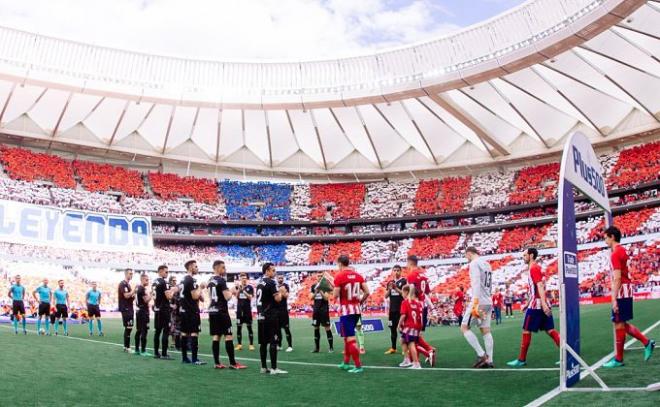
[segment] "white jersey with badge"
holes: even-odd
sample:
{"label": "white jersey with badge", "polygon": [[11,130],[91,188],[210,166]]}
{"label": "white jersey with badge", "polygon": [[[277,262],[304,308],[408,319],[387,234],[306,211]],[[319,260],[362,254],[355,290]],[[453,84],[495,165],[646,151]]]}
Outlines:
{"label": "white jersey with badge", "polygon": [[469,263],[469,272],[471,284],[471,291],[472,297],[471,301],[473,304],[475,299],[478,299],[479,305],[492,305],[492,292],[491,288],[492,282],[492,271],[489,263],[481,258],[478,258]]}

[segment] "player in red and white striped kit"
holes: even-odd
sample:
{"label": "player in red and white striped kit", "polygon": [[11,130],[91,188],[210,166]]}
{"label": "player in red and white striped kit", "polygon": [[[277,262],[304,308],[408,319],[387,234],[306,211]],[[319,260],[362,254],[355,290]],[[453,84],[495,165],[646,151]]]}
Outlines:
{"label": "player in red and white striped kit", "polygon": [[528,248],[523,255],[524,262],[529,266],[528,285],[528,303],[522,307],[525,313],[520,351],[518,358],[506,363],[511,367],[521,367],[526,365],[526,359],[528,350],[531,343],[532,332],[545,331],[553,340],[556,346],[559,346],[560,339],[559,334],[554,328],[554,323],[550,306],[547,301],[545,289],[544,277],[540,266],[537,262],[538,252],[536,248]]}
{"label": "player in red and white striped kit", "polygon": [[644,345],[645,349],[644,358],[646,362],[652,355],[655,345],[655,341],[649,339],[635,326],[628,322],[633,319],[633,290],[628,269],[628,255],[624,247],[620,245],[621,236],[621,232],[618,228],[611,226],[605,230],[605,242],[612,252],[611,256],[612,270],[611,288],[612,296],[612,320],[615,330],[615,357],[602,366],[608,368],[624,367],[623,359],[625,338],[627,334],[638,340]]}
{"label": "player in red and white striped kit", "polygon": [[423,303],[417,298],[415,286],[411,285],[406,285],[403,289],[404,299],[401,306],[401,317],[398,325],[398,329],[401,334],[401,341],[404,354],[404,361],[398,366],[403,367],[410,367],[413,369],[421,369],[417,349],[423,324]]}
{"label": "player in red and white striped kit", "polygon": [[[350,373],[362,373],[363,369],[360,359],[360,354],[355,336],[356,326],[360,320],[362,304],[365,302],[369,295],[369,290],[363,277],[349,266],[349,258],[345,255],[340,255],[337,261],[339,267],[339,271],[334,279],[334,297],[339,298],[340,310],[340,324],[341,334],[344,339],[344,355],[343,362],[339,365],[339,369],[346,370]],[[351,357],[355,363],[354,367],[349,364]]]}

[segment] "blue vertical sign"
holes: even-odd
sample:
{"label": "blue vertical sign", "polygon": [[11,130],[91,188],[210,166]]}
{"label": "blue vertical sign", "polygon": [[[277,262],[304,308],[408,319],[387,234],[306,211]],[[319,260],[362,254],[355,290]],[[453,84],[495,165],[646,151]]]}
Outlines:
{"label": "blue vertical sign", "polygon": [[560,173],[558,212],[559,233],[558,250],[559,273],[561,290],[560,306],[561,364],[560,388],[573,387],[580,379],[580,363],[567,349],[571,349],[575,354],[580,354],[579,274],[574,198],[574,188],[580,191],[603,209],[607,224],[611,223],[611,213],[602,168],[588,138],[578,131],[569,138],[564,148]]}

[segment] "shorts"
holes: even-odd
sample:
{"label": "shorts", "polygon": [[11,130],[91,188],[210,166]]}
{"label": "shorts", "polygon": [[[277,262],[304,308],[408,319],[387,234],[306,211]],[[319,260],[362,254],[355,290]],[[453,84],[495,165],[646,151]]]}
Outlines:
{"label": "shorts", "polygon": [[276,317],[266,317],[268,318],[258,320],[258,344],[276,344],[277,342],[280,328],[279,325],[279,319]]}
{"label": "shorts", "polygon": [[68,317],[68,309],[67,305],[63,304],[57,304],[56,307],[55,317],[58,318],[62,318],[67,319]]}
{"label": "shorts", "polygon": [[623,298],[617,299],[618,310],[617,314],[612,311],[612,316],[611,318],[612,322],[625,322],[633,319],[633,298],[632,297],[628,298]]}
{"label": "shorts", "polygon": [[200,314],[197,312],[180,312],[180,332],[187,335],[200,333],[201,329],[201,323]]}
{"label": "shorts", "polygon": [[209,314],[209,330],[211,336],[225,336],[232,335],[231,320],[229,314],[223,314],[215,313],[213,314]]}
{"label": "shorts", "polygon": [[240,324],[251,324],[252,322],[252,312],[250,304],[245,304],[247,305],[242,305],[238,307],[237,306],[237,311],[236,315],[237,321]]}
{"label": "shorts", "polygon": [[400,312],[392,311],[389,312],[388,321],[388,326],[391,327],[397,327],[399,323],[401,316]]}
{"label": "shorts", "polygon": [[289,317],[288,310],[284,309],[279,311],[278,316],[278,323],[281,328],[284,328],[289,326]]}
{"label": "shorts", "polygon": [[360,320],[361,316],[360,314],[351,314],[349,315],[342,315],[340,318],[340,335],[345,338],[347,337],[351,337],[355,336],[356,328],[357,325]]}
{"label": "shorts", "polygon": [[123,310],[125,311],[121,311],[122,319],[123,324],[124,328],[132,328],[134,325],[134,314],[133,310]]}
{"label": "shorts", "polygon": [[169,332],[171,319],[171,310],[163,310],[161,311],[155,311],[154,314],[155,329],[164,331],[166,334]]}
{"label": "shorts", "polygon": [[401,337],[402,343],[406,344],[413,343],[417,344],[419,341],[419,336],[416,336],[405,333],[401,333]]}
{"label": "shorts", "polygon": [[49,303],[39,303],[38,310],[38,315],[39,317],[44,316],[50,316],[50,308],[51,308]]}
{"label": "shorts", "polygon": [[25,315],[25,311],[24,302],[22,301],[15,300],[12,304],[12,315],[14,316],[21,315]]}
{"label": "shorts", "polygon": [[144,332],[148,330],[149,328],[149,321],[150,323],[149,312],[146,310],[138,310],[136,313],[136,327],[138,331]]}
{"label": "shorts", "polygon": [[480,317],[473,317],[471,311],[472,307],[467,307],[461,324],[465,325],[469,328],[473,326],[480,328],[490,328],[492,315],[492,305],[479,305],[478,308]]}
{"label": "shorts", "polygon": [[315,310],[313,311],[312,320],[312,326],[315,327],[323,326],[326,327],[330,326],[330,322],[329,311],[327,310]]}
{"label": "shorts", "polygon": [[527,309],[525,313],[523,324],[523,329],[530,332],[547,331],[554,329],[554,323],[552,315],[548,316],[542,309]]}
{"label": "shorts", "polygon": [[101,314],[100,309],[98,305],[90,304],[88,304],[87,307],[88,318],[97,317],[95,318],[100,318]]}

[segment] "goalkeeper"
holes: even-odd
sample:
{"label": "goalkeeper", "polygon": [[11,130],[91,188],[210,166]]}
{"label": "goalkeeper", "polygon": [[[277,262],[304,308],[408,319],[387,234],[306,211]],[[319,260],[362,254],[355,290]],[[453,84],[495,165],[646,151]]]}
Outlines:
{"label": "goalkeeper", "polygon": [[326,333],[328,344],[328,349],[329,353],[334,353],[333,342],[333,334],[331,328],[329,313],[329,298],[334,287],[329,278],[324,275],[325,274],[321,272],[317,274],[317,281],[311,287],[310,299],[313,301],[313,308],[312,325],[314,329],[314,342],[315,346],[311,353],[319,353],[320,349],[320,327],[323,326]]}
{"label": "goalkeeper", "polygon": [[[471,246],[466,249],[466,257],[469,263],[469,271],[471,286],[471,300],[466,308],[464,317],[461,326],[461,330],[469,345],[474,349],[477,354],[477,360],[473,367],[478,368],[493,368],[493,355],[494,343],[490,328],[492,305],[491,287],[492,281],[492,271],[490,265],[480,257],[476,248]],[[484,340],[485,352],[475,334],[470,330],[471,326],[476,326],[480,328]]]}

